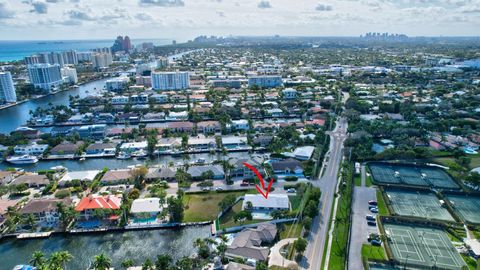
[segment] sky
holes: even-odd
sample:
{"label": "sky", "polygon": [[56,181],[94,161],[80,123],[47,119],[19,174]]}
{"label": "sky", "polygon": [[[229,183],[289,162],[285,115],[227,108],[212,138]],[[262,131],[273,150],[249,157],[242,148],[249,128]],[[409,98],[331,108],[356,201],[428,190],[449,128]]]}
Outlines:
{"label": "sky", "polygon": [[358,36],[367,32],[384,32],[404,34],[411,36],[480,36],[480,0],[246,0],[0,0],[0,39],[5,40],[90,39],[110,39],[120,35],[129,35],[132,39],[149,38],[161,38],[185,41],[200,35],[215,35],[220,36],[241,35],[324,36]]}

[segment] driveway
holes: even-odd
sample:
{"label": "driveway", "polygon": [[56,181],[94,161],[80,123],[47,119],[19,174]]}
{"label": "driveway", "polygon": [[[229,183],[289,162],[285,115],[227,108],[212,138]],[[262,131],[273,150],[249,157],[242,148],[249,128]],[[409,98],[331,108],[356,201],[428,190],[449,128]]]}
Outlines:
{"label": "driveway", "polygon": [[367,238],[370,233],[378,233],[377,226],[370,226],[367,224],[366,215],[372,214],[368,208],[368,200],[376,200],[376,189],[372,187],[360,187],[356,186],[354,189],[354,195],[352,203],[352,217],[350,245],[349,249],[348,270],[363,270],[363,267],[361,259],[361,248],[363,243],[368,243]]}
{"label": "driveway", "polygon": [[279,266],[287,268],[297,266],[299,265],[294,261],[289,260],[282,256],[280,252],[281,248],[287,245],[292,243],[299,238],[288,238],[278,241],[270,250],[270,256],[268,264],[269,267],[274,266]]}

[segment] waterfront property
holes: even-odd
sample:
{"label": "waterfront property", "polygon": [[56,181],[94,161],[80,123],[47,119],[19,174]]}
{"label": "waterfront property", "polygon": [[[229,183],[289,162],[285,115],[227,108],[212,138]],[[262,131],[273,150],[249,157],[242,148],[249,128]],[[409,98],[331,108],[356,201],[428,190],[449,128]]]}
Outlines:
{"label": "waterfront property", "polygon": [[263,223],[258,225],[258,227],[253,229],[246,229],[236,234],[234,239],[232,243],[228,246],[225,254],[227,257],[258,261],[267,261],[270,250],[267,245],[273,242],[276,237],[277,233],[276,225],[267,223]]}
{"label": "waterfront property", "polygon": [[25,219],[27,219],[29,215],[33,215],[36,225],[40,227],[55,228],[59,225],[60,214],[58,210],[58,206],[60,203],[67,207],[72,205],[72,201],[69,197],[65,199],[36,199],[29,201],[26,205],[21,208],[19,212],[23,217]]}
{"label": "waterfront property", "polygon": [[146,198],[142,199],[137,199],[133,201],[131,207],[130,212],[133,216],[132,224],[142,224],[146,223],[149,224],[156,223],[158,215],[162,213],[163,209],[163,205],[161,205],[159,198]]}
{"label": "waterfront property", "polygon": [[[79,218],[80,222],[89,220],[112,221],[118,220],[119,216],[115,214],[115,210],[119,210],[122,203],[122,200],[120,196],[110,195],[105,196],[93,195],[89,195],[89,196],[82,198],[78,204],[76,205],[75,209],[79,214]],[[93,225],[90,223],[79,223],[80,226],[84,225],[88,226]],[[100,224],[92,224],[98,227]]]}
{"label": "waterfront property", "polygon": [[26,173],[14,179],[11,183],[11,185],[20,185],[24,184],[31,188],[37,188],[44,187],[50,183],[50,180],[44,175]]}
{"label": "waterfront property", "polygon": [[263,195],[257,194],[245,194],[242,206],[242,210],[252,211],[253,218],[258,219],[271,219],[270,214],[274,211],[286,211],[290,210],[290,202],[288,196],[284,194],[269,194],[267,200]]}
{"label": "waterfront property", "polygon": [[86,171],[78,171],[66,172],[59,181],[58,184],[60,186],[64,186],[68,185],[74,180],[78,180],[81,182],[92,182],[95,178],[100,172],[99,170],[88,170]]}
{"label": "waterfront property", "polygon": [[105,173],[100,180],[101,183],[105,185],[113,185],[123,183],[127,183],[134,179],[133,178],[131,172],[131,170],[127,169],[121,169],[117,170],[110,170]]}

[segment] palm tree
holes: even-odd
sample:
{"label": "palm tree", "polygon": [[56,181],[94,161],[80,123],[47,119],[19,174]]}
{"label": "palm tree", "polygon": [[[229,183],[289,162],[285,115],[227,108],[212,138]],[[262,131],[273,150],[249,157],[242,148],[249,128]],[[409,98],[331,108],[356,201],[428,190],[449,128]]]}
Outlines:
{"label": "palm tree", "polygon": [[152,270],[154,269],[154,265],[152,261],[151,260],[147,258],[145,262],[142,265],[142,270]]}
{"label": "palm tree", "polygon": [[67,268],[65,266],[66,262],[70,261],[73,257],[68,251],[59,251],[61,252],[56,252],[51,254],[49,261],[49,265],[48,269],[49,269],[55,270],[60,269],[58,270]]}
{"label": "palm tree", "polygon": [[35,251],[32,256],[32,259],[28,262],[33,266],[38,267],[44,264],[45,262],[45,256],[43,252],[39,251]]}
{"label": "palm tree", "polygon": [[133,266],[134,265],[134,261],[131,259],[128,259],[124,260],[121,264],[123,268],[128,269],[128,268]]}
{"label": "palm tree", "polygon": [[165,254],[161,255],[158,255],[157,258],[155,265],[155,268],[158,270],[165,270],[169,269],[169,267],[172,261],[172,259],[169,255]]}
{"label": "palm tree", "polygon": [[109,258],[104,254],[99,254],[101,255],[97,255],[94,257],[93,268],[95,270],[106,270],[110,269],[112,263],[110,258]]}

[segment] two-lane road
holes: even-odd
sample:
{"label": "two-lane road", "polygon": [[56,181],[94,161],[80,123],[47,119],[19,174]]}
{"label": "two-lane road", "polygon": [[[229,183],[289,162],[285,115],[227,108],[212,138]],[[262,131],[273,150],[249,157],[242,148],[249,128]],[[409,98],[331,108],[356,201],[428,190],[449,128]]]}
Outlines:
{"label": "two-lane road", "polygon": [[308,244],[304,259],[301,263],[301,268],[316,270],[322,269],[322,258],[324,250],[324,245],[327,238],[329,221],[332,210],[333,202],[337,184],[337,180],[343,153],[343,143],[346,137],[347,127],[347,122],[345,118],[341,118],[336,122],[336,127],[330,134],[330,147],[323,164],[324,171],[319,180],[313,181],[313,184],[321,189],[322,193],[319,205],[319,215],[314,219],[311,230],[311,233],[308,239]]}

